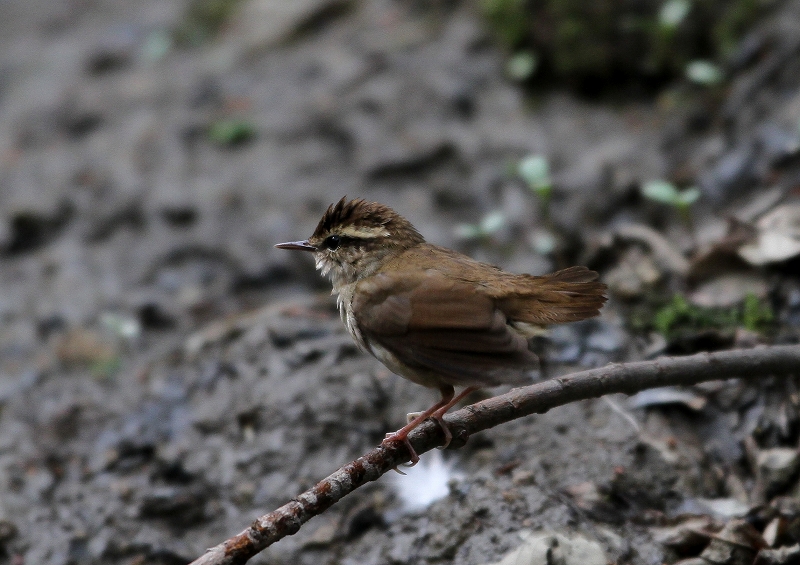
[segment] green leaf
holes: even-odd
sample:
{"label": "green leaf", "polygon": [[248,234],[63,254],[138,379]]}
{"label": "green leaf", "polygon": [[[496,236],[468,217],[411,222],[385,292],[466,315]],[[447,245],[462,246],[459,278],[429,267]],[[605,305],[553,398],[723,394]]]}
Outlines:
{"label": "green leaf", "polygon": [[687,64],[685,71],[688,79],[697,84],[704,86],[713,86],[721,83],[724,79],[724,74],[720,68],[712,62],[705,60],[696,60]]}
{"label": "green leaf", "polygon": [[223,120],[213,123],[210,127],[208,133],[209,138],[214,142],[220,145],[229,146],[245,143],[255,137],[256,130],[252,124],[243,120],[230,119],[228,120]]}
{"label": "green leaf", "polygon": [[500,211],[494,211],[483,217],[480,223],[480,229],[485,235],[495,233],[506,225],[506,218],[504,213]]}
{"label": "green leaf", "polygon": [[523,179],[528,185],[531,190],[538,191],[542,191],[550,189],[552,184],[549,171],[549,166],[546,158],[541,155],[530,155],[522,160],[519,164],[518,168],[518,172]]}
{"label": "green leaf", "polygon": [[465,224],[458,224],[454,230],[456,237],[467,240],[478,239],[482,234],[481,230],[479,226],[474,224]]}
{"label": "green leaf", "polygon": [[688,207],[692,204],[698,200],[701,194],[700,190],[696,187],[691,187],[679,192],[676,196],[676,203],[681,206]]}
{"label": "green leaf", "polygon": [[669,0],[663,4],[659,13],[659,23],[662,27],[669,28],[675,28],[679,26],[688,14],[691,8],[691,3],[687,0]]}
{"label": "green leaf", "polygon": [[652,180],[643,184],[641,188],[641,192],[644,197],[650,200],[670,205],[675,206],[679,198],[677,189],[672,183],[662,180]]}
{"label": "green leaf", "polygon": [[536,253],[545,256],[553,253],[557,245],[557,241],[553,234],[547,231],[541,231],[536,233],[531,237],[530,241]]}
{"label": "green leaf", "polygon": [[753,293],[749,293],[745,297],[742,310],[742,325],[749,331],[757,332],[762,330],[774,320],[774,313],[771,307],[767,304],[762,304],[761,300]]}
{"label": "green leaf", "polygon": [[538,66],[538,58],[532,51],[521,51],[512,56],[506,64],[506,72],[511,79],[521,82],[531,77],[535,72]]}

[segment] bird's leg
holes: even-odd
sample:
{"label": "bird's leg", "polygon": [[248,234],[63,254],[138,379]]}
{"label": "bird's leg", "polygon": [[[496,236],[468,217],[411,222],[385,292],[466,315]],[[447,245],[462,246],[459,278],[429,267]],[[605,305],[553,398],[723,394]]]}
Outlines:
{"label": "bird's leg", "polygon": [[[450,385],[441,385],[440,390],[442,395],[442,399],[431,407],[418,415],[399,430],[393,433],[387,434],[386,438],[383,440],[382,445],[393,441],[399,441],[405,444],[411,456],[411,467],[419,461],[419,457],[411,445],[407,438],[408,434],[428,418],[435,414],[443,408],[447,409],[453,405],[450,403],[455,393],[454,388]],[[449,432],[443,424],[440,415],[437,419],[434,415],[434,418],[444,427],[446,437]]]}
{"label": "bird's leg", "polygon": [[480,388],[476,386],[472,386],[465,389],[460,393],[433,413],[431,414],[431,418],[438,422],[445,434],[445,443],[439,449],[446,449],[449,445],[452,439],[452,433],[444,422],[443,419],[444,414],[461,400],[469,394]]}

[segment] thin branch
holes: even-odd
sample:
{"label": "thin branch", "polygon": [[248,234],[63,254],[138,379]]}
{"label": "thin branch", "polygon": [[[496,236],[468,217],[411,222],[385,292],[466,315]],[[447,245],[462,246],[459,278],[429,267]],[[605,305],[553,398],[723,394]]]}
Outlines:
{"label": "thin branch", "polygon": [[[686,357],[664,358],[651,361],[615,364],[537,383],[469,406],[446,417],[447,424],[453,434],[453,447],[461,447],[471,434],[535,413],[543,413],[557,406],[614,393],[632,394],[650,388],[674,385],[691,385],[707,381],[734,378],[753,380],[773,376],[777,377],[800,376],[800,344],[698,354]],[[374,449],[343,467],[278,509],[259,518],[246,530],[213,548],[189,565],[240,565],[273,543],[298,531],[303,523],[324,511],[349,493],[410,459],[406,449],[399,444]],[[441,427],[428,420],[408,436],[419,455],[445,443]]]}

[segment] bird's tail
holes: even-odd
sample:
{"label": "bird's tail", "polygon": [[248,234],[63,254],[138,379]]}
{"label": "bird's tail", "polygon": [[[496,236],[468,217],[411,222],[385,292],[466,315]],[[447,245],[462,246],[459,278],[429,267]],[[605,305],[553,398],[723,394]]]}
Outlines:
{"label": "bird's tail", "polygon": [[572,322],[596,316],[607,299],[605,295],[606,285],[598,281],[598,274],[584,267],[576,266],[543,276],[519,275],[515,285],[515,292],[499,301],[498,306],[511,321],[545,326],[551,324]]}

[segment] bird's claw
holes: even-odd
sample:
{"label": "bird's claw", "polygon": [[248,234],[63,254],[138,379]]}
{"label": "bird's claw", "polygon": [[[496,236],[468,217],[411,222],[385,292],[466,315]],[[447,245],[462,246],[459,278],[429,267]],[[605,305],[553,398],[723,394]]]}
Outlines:
{"label": "bird's claw", "polygon": [[[418,463],[420,459],[407,437],[398,437],[398,433],[387,434],[381,445],[386,445],[393,442],[400,442],[405,445],[411,457],[410,462],[406,465],[409,467],[413,467]],[[395,467],[394,470],[402,474],[404,474]]]}

